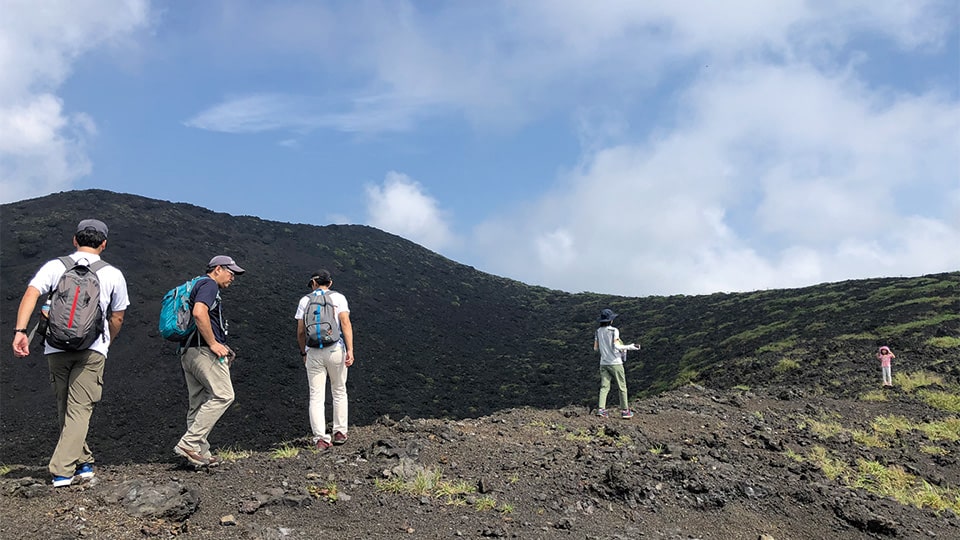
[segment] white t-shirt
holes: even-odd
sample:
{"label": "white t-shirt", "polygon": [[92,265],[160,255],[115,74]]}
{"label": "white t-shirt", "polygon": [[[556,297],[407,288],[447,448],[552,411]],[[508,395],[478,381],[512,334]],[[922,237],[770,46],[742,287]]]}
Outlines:
{"label": "white t-shirt", "polygon": [[619,330],[612,326],[603,326],[598,328],[595,334],[595,338],[600,354],[600,365],[616,365],[623,364],[623,360],[620,351],[633,350],[639,350],[639,348],[633,344],[629,345],[624,345],[620,339]]}
{"label": "white t-shirt", "polygon": [[[325,295],[329,297],[329,301],[334,305],[336,316],[339,322],[339,315],[344,312],[349,313],[349,309],[347,300],[343,294],[335,291],[325,291]],[[295,320],[301,320],[308,305],[309,304],[312,293],[301,298],[298,304],[295,316]],[[343,344],[342,336],[338,344]]]}
{"label": "white t-shirt", "polygon": [[[110,333],[107,313],[124,311],[130,305],[125,279],[121,271],[111,265],[101,269],[97,274],[100,284],[100,307],[104,314],[104,333],[101,339],[97,339],[89,348],[107,356],[110,342]],[[60,260],[55,259],[48,262],[41,267],[29,284],[40,291],[42,300],[55,287],[66,268]],[[100,255],[78,251],[69,256],[76,262],[86,259],[90,265],[100,259]],[[45,343],[44,355],[64,352]]]}

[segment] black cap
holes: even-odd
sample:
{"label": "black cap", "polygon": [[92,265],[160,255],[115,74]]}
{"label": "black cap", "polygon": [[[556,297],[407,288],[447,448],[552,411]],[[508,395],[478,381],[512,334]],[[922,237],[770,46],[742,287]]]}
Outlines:
{"label": "black cap", "polygon": [[308,285],[314,282],[321,284],[327,284],[332,282],[332,277],[329,271],[325,269],[320,269],[313,273],[308,281]]}

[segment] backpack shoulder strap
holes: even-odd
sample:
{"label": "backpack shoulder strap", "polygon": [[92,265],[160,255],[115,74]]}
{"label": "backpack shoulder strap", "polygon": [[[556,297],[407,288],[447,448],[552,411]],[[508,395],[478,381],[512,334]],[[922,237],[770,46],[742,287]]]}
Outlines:
{"label": "backpack shoulder strap", "polygon": [[62,257],[58,257],[58,259],[65,267],[67,269],[71,268],[76,265],[76,262],[69,256],[60,256]]}
{"label": "backpack shoulder strap", "polygon": [[90,270],[95,273],[104,268],[111,265],[105,261],[101,259],[96,261],[89,265]]}

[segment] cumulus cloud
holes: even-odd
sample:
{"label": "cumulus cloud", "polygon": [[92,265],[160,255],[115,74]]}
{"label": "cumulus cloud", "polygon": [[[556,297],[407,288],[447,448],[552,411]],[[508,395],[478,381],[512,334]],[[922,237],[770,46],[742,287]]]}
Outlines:
{"label": "cumulus cloud", "polygon": [[[956,102],[934,94],[889,96],[866,88],[854,77],[824,74],[803,63],[785,66],[743,66],[721,79],[703,80],[688,88],[681,100],[684,118],[675,130],[638,144],[604,148],[586,153],[583,165],[565,175],[561,188],[516,213],[487,221],[476,230],[476,239],[493,271],[569,290],[616,291],[627,294],[724,291],[795,286],[854,277],[946,271],[960,268],[960,230],[957,226],[956,201],[960,194],[955,161],[960,143],[960,114]],[[506,246],[500,239],[508,235],[516,241]]]}
{"label": "cumulus cloud", "polygon": [[386,176],[382,185],[366,187],[367,220],[368,224],[416,242],[434,251],[440,251],[453,245],[455,238],[449,226],[448,218],[440,208],[436,200],[426,194],[423,187],[406,175],[391,171]]}
{"label": "cumulus cloud", "polygon": [[0,3],[0,76],[0,196],[5,202],[70,188],[73,181],[90,173],[91,163],[86,153],[86,141],[96,132],[95,120],[82,112],[69,113],[57,91],[70,73],[73,63],[87,51],[125,39],[133,32],[146,24],[149,10],[147,0],[110,0],[79,2],[65,0],[46,2],[40,8],[34,1],[6,0]]}

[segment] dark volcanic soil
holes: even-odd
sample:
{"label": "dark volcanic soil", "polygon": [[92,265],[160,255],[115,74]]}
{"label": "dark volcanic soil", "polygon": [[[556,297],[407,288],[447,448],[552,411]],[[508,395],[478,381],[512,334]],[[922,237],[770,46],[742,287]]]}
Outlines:
{"label": "dark volcanic soil", "polygon": [[[921,404],[911,395],[892,389],[886,402],[837,400],[797,393],[774,397],[739,391],[718,392],[693,385],[636,403],[634,419],[600,419],[581,407],[556,410],[513,409],[482,418],[455,421],[381,418],[371,425],[351,427],[349,442],[324,453],[313,452],[306,439],[277,444],[300,449],[295,458],[264,452],[229,460],[216,469],[196,471],[185,467],[171,452],[169,462],[137,463],[137,448],[130,448],[130,464],[101,463],[93,482],[54,490],[49,485],[44,462],[15,464],[2,480],[2,538],[300,538],[394,538],[759,539],[959,538],[960,520],[953,512],[916,508],[828,479],[810,457],[816,447],[855,468],[858,459],[897,466],[935,486],[960,487],[959,442],[926,440],[919,432],[900,433],[880,446],[861,444],[849,435],[854,430],[870,430],[870,422],[879,416],[899,414],[915,422],[929,422],[950,416]],[[155,500],[144,505],[143,494],[171,488],[177,502],[164,510]],[[839,423],[846,431],[826,437],[811,430],[811,420]],[[424,478],[442,472],[440,485],[427,489]],[[919,444],[940,446],[938,455],[918,451]]]}

